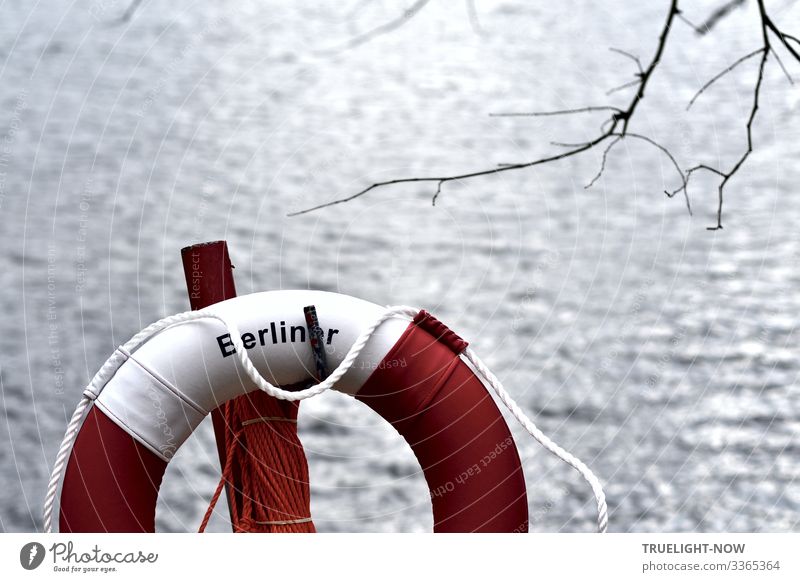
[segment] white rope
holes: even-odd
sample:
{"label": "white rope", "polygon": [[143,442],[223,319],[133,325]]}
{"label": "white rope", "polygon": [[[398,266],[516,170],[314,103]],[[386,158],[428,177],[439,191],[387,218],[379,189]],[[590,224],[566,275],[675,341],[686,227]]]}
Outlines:
{"label": "white rope", "polygon": [[299,391],[288,391],[273,385],[263,378],[251,360],[245,348],[237,325],[231,321],[209,309],[185,312],[168,317],[152,324],[137,334],[121,348],[131,352],[160,331],[177,324],[199,319],[216,319],[226,327],[237,355],[246,373],[259,389],[278,399],[290,401],[297,401],[318,395],[332,388],[336,383],[352,366],[377,328],[384,322],[393,317],[404,316],[413,318],[420,310],[406,306],[397,306],[388,308],[365,329],[355,341],[341,363],[323,382]]}
{"label": "white rope", "polygon": [[44,507],[44,529],[45,533],[52,533],[52,517],[53,507],[61,475],[69,455],[82,423],[84,414],[91,403],[91,399],[87,396],[83,396],[75,410],[69,423],[55,462],[47,491]]}
{"label": "white rope", "polygon": [[511,413],[529,434],[540,443],[543,447],[578,471],[589,484],[596,498],[598,515],[597,522],[597,532],[606,533],[608,523],[607,506],[604,492],[601,483],[587,465],[546,436],[524,413],[504,388],[498,379],[480,359],[470,347],[465,350],[464,355],[475,368],[485,379]]}
{"label": "white rope", "polygon": [[[156,334],[174,325],[200,319],[214,319],[219,321],[227,328],[239,359],[246,373],[259,389],[278,399],[292,401],[297,401],[312,397],[331,389],[349,370],[379,326],[392,317],[415,317],[420,310],[405,306],[388,307],[388,308],[365,329],[355,341],[339,366],[322,382],[300,391],[287,391],[273,385],[261,376],[245,349],[237,326],[210,308],[196,311],[189,311],[164,318],[146,327],[127,342],[104,364],[89,384],[69,423],[53,468],[44,505],[44,528],[47,533],[52,532],[52,513],[59,483],[88,407],[105,384],[126,359],[116,354],[127,352],[131,353]],[[598,516],[598,532],[605,532],[607,528],[607,509],[604,492],[598,479],[585,464],[544,435],[524,413],[505,390],[500,382],[471,349],[467,348],[463,354],[493,389],[512,414],[528,432],[549,451],[577,470],[591,486],[597,500]]]}
{"label": "white rope", "polygon": [[262,390],[272,396],[281,400],[296,401],[301,400],[318,395],[332,388],[347,372],[351,368],[370,338],[381,324],[388,319],[399,316],[405,316],[413,318],[420,310],[405,306],[397,306],[388,308],[365,329],[355,341],[341,363],[323,382],[299,391],[287,391],[272,385],[261,376],[249,357],[241,339],[238,328],[233,324],[217,316],[212,316],[223,322],[230,332],[233,345],[246,372],[253,382]]}

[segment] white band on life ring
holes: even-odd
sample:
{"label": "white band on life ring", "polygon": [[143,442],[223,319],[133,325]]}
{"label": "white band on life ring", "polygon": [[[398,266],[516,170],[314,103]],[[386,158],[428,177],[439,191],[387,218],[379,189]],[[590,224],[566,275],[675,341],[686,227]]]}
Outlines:
{"label": "white band on life ring", "polygon": [[[230,399],[256,389],[235,354],[227,331],[221,322],[210,319],[198,319],[172,326],[147,341],[128,358],[99,392],[95,402],[114,422],[164,460],[168,460],[209,412]],[[314,375],[313,353],[309,345],[302,307],[312,304],[316,306],[324,333],[324,340],[329,366],[333,369],[340,364],[355,341],[386,309],[379,305],[345,295],[315,291],[271,291],[237,297],[214,306],[215,313],[236,325],[250,358],[262,377],[274,385],[287,385],[311,380]],[[354,364],[335,386],[338,391],[355,395],[409,325],[406,319],[393,318],[384,321],[370,338]]]}

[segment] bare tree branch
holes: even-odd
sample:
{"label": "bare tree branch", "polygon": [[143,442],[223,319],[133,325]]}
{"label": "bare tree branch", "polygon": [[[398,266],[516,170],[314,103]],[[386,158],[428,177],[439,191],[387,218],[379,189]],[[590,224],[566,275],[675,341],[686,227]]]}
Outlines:
{"label": "bare tree branch", "polygon": [[[663,55],[675,18],[685,19],[681,14],[677,0],[671,0],[669,13],[659,36],[655,53],[647,66],[643,67],[638,57],[619,49],[610,49],[634,61],[639,71],[637,80],[619,87],[636,86],[637,90],[626,109],[608,105],[580,107],[560,110],[526,113],[496,113],[491,115],[496,117],[555,116],[607,111],[611,113],[601,127],[599,135],[588,141],[580,143],[550,142],[554,146],[568,148],[564,152],[550,155],[526,162],[502,164],[496,167],[453,175],[403,178],[376,182],[354,194],[289,214],[295,216],[354,200],[378,188],[403,183],[437,183],[436,191],[431,201],[435,204],[445,184],[452,181],[458,181],[555,162],[583,153],[609,140],[604,150],[599,171],[585,187],[589,188],[599,180],[605,170],[608,155],[619,142],[629,137],[650,143],[667,156],[681,178],[681,184],[674,191],[664,190],[669,198],[683,192],[688,211],[692,212],[689,194],[689,182],[696,172],[705,171],[718,177],[716,224],[707,229],[712,230],[721,229],[725,188],[742,167],[753,151],[753,128],[759,108],[760,96],[769,55],[773,54],[789,80],[793,81],[771,43],[770,35],[774,36],[794,59],[800,63],[800,39],[781,30],[769,16],[763,0],[757,0],[762,41],[761,47],[738,59],[703,85],[688,103],[687,109],[718,80],[746,61],[760,54],[757,76],[753,89],[752,103],[745,127],[747,147],[727,171],[701,162],[683,172],[676,159],[668,149],[649,137],[629,131],[629,126],[639,104],[644,98],[649,82]],[[712,14],[703,26],[706,32],[744,0],[731,0]]]}
{"label": "bare tree branch", "polygon": [[[758,76],[754,92],[753,103],[749,117],[746,125],[747,141],[747,149],[735,164],[730,171],[728,171],[718,187],[718,195],[717,226],[707,228],[710,230],[722,229],[722,213],[724,188],[727,183],[738,171],[743,164],[753,151],[752,128],[759,106],[760,89],[763,81],[764,71],[769,55],[769,40],[765,33],[765,43],[767,43],[767,50],[763,51],[759,66]],[[759,4],[763,5],[763,0],[759,0]]]}
{"label": "bare tree branch", "polygon": [[563,152],[530,161],[459,174],[438,176],[402,178],[377,182],[351,195],[301,210],[289,213],[288,216],[297,216],[354,200],[378,188],[402,183],[437,183],[437,191],[434,195],[434,199],[438,198],[442,186],[448,182],[498,174],[504,172],[528,168],[565,159],[586,151],[612,137],[626,134],[630,120],[644,96],[646,88],[660,60],[675,17],[678,13],[678,0],[671,0],[670,8],[665,22],[659,36],[658,45],[654,56],[648,65],[639,76],[637,91],[626,109],[608,108],[614,111],[609,120],[609,128],[593,139]]}
{"label": "bare tree branch", "polygon": [[530,162],[507,164],[498,167],[461,174],[442,176],[403,178],[377,182],[352,195],[288,214],[288,216],[296,216],[312,212],[321,209],[352,201],[364,195],[377,188],[396,184],[428,182],[438,182],[437,191],[432,198],[436,199],[441,192],[441,186],[447,182],[464,180],[477,177],[498,174],[506,171],[523,169],[568,158],[591,148],[608,138],[610,134],[604,134],[594,140],[569,151],[538,159]]}
{"label": "bare tree branch", "polygon": [[770,32],[775,35],[783,45],[796,60],[800,63],[800,54],[787,42],[795,38],[785,33],[772,21],[767,12],[764,0],[757,0],[759,12],[762,41],[762,47],[747,57],[757,54],[761,54],[756,81],[754,86],[752,103],[746,126],[746,136],[747,148],[728,171],[724,171],[706,164],[699,164],[689,169],[686,174],[688,178],[682,189],[687,191],[689,179],[697,171],[704,170],[715,174],[721,178],[718,188],[717,223],[712,227],[708,227],[708,230],[717,230],[722,228],[722,216],[725,188],[728,183],[738,172],[753,151],[753,127],[759,107],[760,95],[763,83],[765,70],[770,53],[774,54],[778,61],[778,56],[771,43]]}
{"label": "bare tree branch", "polygon": [[[640,75],[641,81],[637,92],[625,115],[623,122],[622,133],[626,133],[631,118],[635,112],[638,105],[644,97],[647,85],[655,69],[660,62],[662,56],[666,45],[667,38],[671,30],[674,19],[680,12],[678,5],[678,0],[672,0],[667,20],[660,34],[656,52],[647,69]],[[609,131],[613,132],[613,128]]]}

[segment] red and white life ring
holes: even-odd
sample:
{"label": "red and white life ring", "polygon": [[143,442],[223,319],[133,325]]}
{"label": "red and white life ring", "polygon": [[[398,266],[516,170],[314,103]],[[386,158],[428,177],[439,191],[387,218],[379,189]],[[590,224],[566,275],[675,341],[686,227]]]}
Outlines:
{"label": "red and white life ring", "polygon": [[[114,353],[84,392],[83,408],[76,410],[54,470],[46,505],[45,527],[49,530],[57,486],[62,472],[59,528],[61,532],[154,531],[158,490],[169,460],[209,412],[230,399],[260,388],[288,399],[298,399],[331,387],[362,401],[391,423],[409,443],[421,465],[431,493],[435,532],[523,532],[528,530],[528,511],[524,478],[517,449],[507,425],[485,385],[489,371],[476,369],[475,358],[463,357],[468,344],[426,311],[393,310],[346,295],[313,291],[272,291],[242,296],[156,323]],[[320,319],[331,377],[315,388],[297,393],[287,393],[275,387],[314,380],[314,356],[308,346],[302,307],[315,304]]]}

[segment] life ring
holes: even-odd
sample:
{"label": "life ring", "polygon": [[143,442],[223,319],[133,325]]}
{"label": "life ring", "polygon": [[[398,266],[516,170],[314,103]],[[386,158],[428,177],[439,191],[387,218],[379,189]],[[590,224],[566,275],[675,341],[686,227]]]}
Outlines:
{"label": "life ring", "polygon": [[[476,358],[466,358],[467,343],[429,313],[407,309],[388,311],[379,305],[341,294],[312,291],[270,291],[232,298],[205,310],[189,312],[158,322],[115,351],[87,388],[71,422],[55,466],[45,505],[45,527],[49,530],[57,486],[63,471],[58,526],[61,532],[154,532],[157,494],[169,460],[210,411],[234,397],[261,388],[287,399],[300,399],[330,387],[355,397],[381,415],[406,439],[420,463],[430,491],[435,532],[526,532],[529,524],[524,476],[517,449],[507,424],[486,387],[487,375],[500,386]],[[325,382],[299,393],[288,393],[275,386],[314,381],[314,355],[309,347],[302,307],[315,304],[320,320],[329,367],[335,370]]]}

